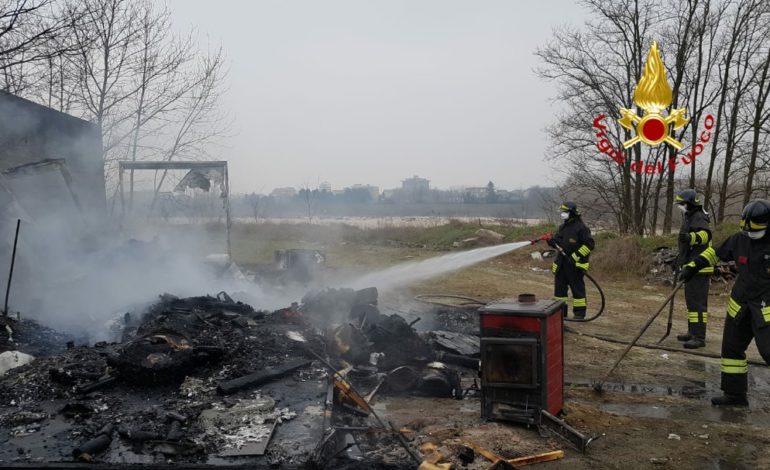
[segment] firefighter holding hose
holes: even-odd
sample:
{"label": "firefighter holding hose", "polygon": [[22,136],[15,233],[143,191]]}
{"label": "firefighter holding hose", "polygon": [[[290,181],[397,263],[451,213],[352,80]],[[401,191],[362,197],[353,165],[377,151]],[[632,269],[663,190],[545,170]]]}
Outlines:
{"label": "firefighter holding hose", "polygon": [[693,260],[684,266],[680,274],[680,280],[687,281],[692,279],[707,266],[715,266],[718,260],[734,261],[738,272],[728,303],[722,340],[721,363],[721,388],[724,394],[711,400],[713,406],[748,406],[747,394],[748,384],[748,365],[745,352],[753,338],[765,363],[770,364],[770,238],[767,231],[770,220],[770,201],[758,199],[748,203],[743,210],[741,217],[741,231],[731,236],[716,248],[708,247]]}
{"label": "firefighter holding hose", "polygon": [[[568,297],[568,287],[572,294],[573,300],[573,314],[576,319],[584,319],[586,315],[587,303],[584,276],[589,268],[589,256],[595,245],[590,229],[583,223],[575,202],[568,201],[559,206],[560,216],[563,221],[555,235],[546,239],[547,243],[552,247],[560,246],[565,254],[560,253],[552,265],[552,271],[555,276],[554,285],[554,299],[566,301]],[[565,255],[570,258],[566,260]]]}
{"label": "firefighter holding hose", "polygon": [[[711,246],[712,236],[708,214],[704,211],[695,189],[685,189],[677,194],[675,200],[676,205],[682,212],[682,222],[678,238],[679,252],[677,262],[678,266],[686,265]],[[684,284],[685,301],[688,312],[688,330],[686,334],[678,335],[677,339],[683,343],[684,348],[693,349],[705,347],[706,330],[708,317],[707,305],[710,277],[714,270],[713,266],[706,266],[699,271]]]}

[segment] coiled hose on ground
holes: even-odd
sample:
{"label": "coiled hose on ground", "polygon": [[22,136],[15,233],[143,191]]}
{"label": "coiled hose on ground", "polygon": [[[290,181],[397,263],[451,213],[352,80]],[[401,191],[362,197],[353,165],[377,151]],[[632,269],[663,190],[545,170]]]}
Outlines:
{"label": "coiled hose on ground", "polygon": [[[417,301],[445,307],[456,308],[464,308],[476,306],[481,307],[488,303],[471,297],[451,294],[422,294],[414,297]],[[564,317],[565,321],[580,323],[593,321],[600,317],[604,311],[606,302],[604,293],[597,281],[590,275],[590,274],[586,273],[584,274],[596,288],[599,293],[600,299],[600,305],[598,311],[594,314],[582,319]],[[464,301],[464,303],[456,304],[447,303],[431,299],[456,299]]]}

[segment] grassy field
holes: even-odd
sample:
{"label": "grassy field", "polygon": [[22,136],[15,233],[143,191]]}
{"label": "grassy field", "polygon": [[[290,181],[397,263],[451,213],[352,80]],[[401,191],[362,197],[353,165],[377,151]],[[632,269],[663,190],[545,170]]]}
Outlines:
{"label": "grassy field", "polygon": [[[271,262],[273,251],[292,248],[324,249],[332,266],[382,267],[390,265],[400,260],[436,254],[454,249],[453,244],[477,236],[476,232],[481,228],[495,231],[504,236],[503,241],[509,242],[533,239],[546,232],[555,232],[556,226],[548,224],[532,226],[519,226],[469,223],[452,220],[449,224],[428,227],[388,227],[372,229],[363,229],[346,225],[282,224],[269,223],[257,224],[234,224],[232,233],[233,255],[237,262],[248,264]],[[676,234],[662,236],[644,237],[631,235],[621,236],[614,232],[604,231],[594,235],[597,246],[592,255],[592,272],[611,275],[631,276],[644,274],[649,268],[649,261],[654,250],[660,246],[676,247]],[[715,241],[721,240],[737,230],[736,225],[726,224],[714,229]],[[395,257],[386,255],[378,247],[399,247],[401,254]]]}

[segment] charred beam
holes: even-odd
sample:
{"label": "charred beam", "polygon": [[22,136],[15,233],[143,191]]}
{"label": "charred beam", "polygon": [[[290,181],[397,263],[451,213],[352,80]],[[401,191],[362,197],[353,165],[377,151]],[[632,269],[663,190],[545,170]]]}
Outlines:
{"label": "charred beam", "polygon": [[225,395],[231,394],[241,390],[257,386],[285,376],[298,369],[310,365],[311,361],[306,359],[301,359],[288,362],[276,367],[266,367],[262,370],[242,377],[225,382],[220,383],[217,388],[218,393]]}

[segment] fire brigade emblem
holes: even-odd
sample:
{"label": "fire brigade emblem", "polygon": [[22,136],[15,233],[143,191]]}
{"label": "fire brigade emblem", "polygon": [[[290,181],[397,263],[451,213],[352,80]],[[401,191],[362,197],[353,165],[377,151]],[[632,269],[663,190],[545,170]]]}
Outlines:
{"label": "fire brigade emblem", "polygon": [[663,114],[672,103],[672,90],[668,83],[665,68],[656,42],[653,42],[646,60],[643,73],[634,91],[633,102],[645,111],[643,116],[638,116],[634,110],[624,108],[620,109],[622,116],[618,121],[624,128],[635,132],[635,136],[622,144],[625,149],[639,142],[652,146],[656,146],[664,142],[679,150],[683,147],[682,143],[673,138],[669,133],[672,125],[674,130],[680,129],[689,122],[689,118],[684,115],[688,112],[686,108],[679,108],[670,111],[667,116]]}

